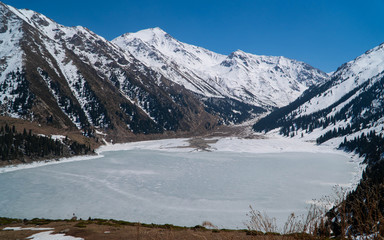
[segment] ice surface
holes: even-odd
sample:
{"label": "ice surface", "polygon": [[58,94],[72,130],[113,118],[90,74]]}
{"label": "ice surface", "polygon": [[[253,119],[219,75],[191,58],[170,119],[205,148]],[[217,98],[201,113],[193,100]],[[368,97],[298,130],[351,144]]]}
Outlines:
{"label": "ice surface", "polygon": [[[185,139],[151,141],[104,147],[102,157],[88,161],[76,161],[8,172],[0,173],[0,204],[8,207],[0,209],[0,216],[23,218],[43,217],[48,218],[71,218],[73,213],[82,218],[110,218],[149,223],[166,223],[185,226],[194,226],[205,221],[210,221],[221,228],[245,228],[244,222],[248,220],[246,214],[251,204],[253,208],[266,212],[283,222],[292,211],[303,214],[309,201],[330,194],[335,184],[348,185],[358,171],[356,163],[350,161],[350,158],[342,154],[328,153],[324,151],[316,152],[313,145],[303,152],[289,151],[289,145],[282,139],[268,142],[273,146],[283,148],[280,152],[259,153],[251,151],[252,143],[259,152],[265,140],[250,140],[232,139],[232,145],[227,138],[221,140],[213,146],[216,150],[212,152],[197,152],[189,148],[173,148],[179,144],[186,145]],[[241,145],[248,146],[248,151],[235,151]],[[232,146],[226,148],[220,146]],[[108,149],[115,151],[104,151]],[[300,151],[300,147],[295,148]]]}

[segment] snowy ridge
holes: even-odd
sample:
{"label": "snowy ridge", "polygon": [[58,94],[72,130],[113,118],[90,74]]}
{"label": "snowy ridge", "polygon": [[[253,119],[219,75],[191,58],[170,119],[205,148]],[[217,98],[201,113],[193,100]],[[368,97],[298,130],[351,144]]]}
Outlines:
{"label": "snowy ridge", "polygon": [[4,16],[10,15],[10,11],[0,2],[0,94],[1,112],[9,115],[13,117],[19,117],[18,112],[12,109],[12,104],[18,96],[15,92],[21,82],[16,75],[17,72],[23,72],[23,53],[21,49],[20,42],[23,37],[22,25],[22,21],[16,17],[11,15],[12,16],[7,18]]}
{"label": "snowy ridge", "polygon": [[[119,63],[121,58],[125,60],[121,65],[127,65],[131,60],[133,63],[133,57],[126,53],[121,52],[119,48],[109,42],[102,37],[95,34],[89,30],[81,26],[73,27],[67,27],[57,23],[43,15],[34,11],[25,9],[20,10],[12,8],[17,15],[33,27],[39,30],[42,36],[44,47],[55,60],[60,69],[58,71],[48,56],[44,58],[55,71],[57,75],[63,74],[76,98],[87,117],[88,121],[96,127],[105,127],[109,124],[102,113],[94,122],[90,116],[89,109],[90,105],[88,103],[95,100],[89,98],[89,89],[86,89],[86,83],[77,66],[68,57],[67,49],[73,51],[82,61],[88,64],[98,71],[101,79],[111,75],[110,64],[115,61]],[[95,52],[95,45],[100,45],[109,49],[109,51]],[[78,117],[69,116],[79,129],[81,126]],[[38,51],[44,55],[44,50]],[[63,42],[67,48],[63,49]]]}
{"label": "snowy ridge", "polygon": [[365,135],[372,134],[379,136],[384,133],[384,110],[383,106],[384,92],[384,45],[381,44],[349,62],[344,64],[333,73],[330,81],[313,88],[306,92],[296,101],[280,111],[271,114],[254,125],[254,129],[258,131],[269,131],[275,129],[279,129],[280,134],[293,138],[297,138],[306,141],[316,141],[322,144],[338,148],[343,141],[350,141]]}
{"label": "snowy ridge", "polygon": [[223,72],[222,76],[220,80],[221,85],[225,85],[228,93],[248,102],[255,102],[261,106],[272,106],[279,107],[284,106],[296,99],[298,96],[310,86],[324,82],[328,77],[320,71],[315,69],[304,63],[282,57],[260,56],[246,53],[240,50],[238,50],[227,57],[217,68],[217,72]]}
{"label": "snowy ridge", "polygon": [[[337,71],[333,74],[333,78],[337,79],[329,89],[318,96],[315,97],[298,108],[294,113],[298,116],[307,115],[328,107],[342,98],[347,93],[358,87],[370,79],[372,84],[381,79],[384,75],[384,45],[382,44],[376,47],[355,59],[345,64]],[[359,96],[358,92],[354,97]],[[342,103],[346,104],[347,102]]]}
{"label": "snowy ridge", "polygon": [[[124,71],[127,67],[136,72],[135,80],[144,84],[141,74],[155,80],[159,87],[161,84],[161,74],[155,72],[151,73],[147,68],[130,54],[123,51],[115,45],[85,28],[80,26],[76,27],[65,27],[40,14],[30,10],[19,10],[28,21],[32,25],[38,29],[47,38],[43,42],[44,46],[55,59],[60,69],[60,72],[63,73],[73,93],[87,117],[89,123],[98,128],[108,126],[109,119],[102,112],[99,117],[95,116],[92,118],[89,112],[94,107],[99,108],[99,104],[91,92],[83,75],[80,74],[79,67],[70,60],[68,56],[68,49],[81,59],[82,62],[87,64],[97,71],[99,77],[108,81],[118,87],[121,94],[129,101],[133,103],[132,99],[138,99],[140,94],[140,99],[135,104],[145,114],[156,123],[157,122],[151,111],[147,106],[148,93],[138,87],[128,88],[132,84],[126,79],[128,78]],[[79,128],[80,124],[77,118],[74,122]],[[64,42],[66,49],[61,48]],[[88,103],[93,102],[93,105]]]}
{"label": "snowy ridge", "polygon": [[304,63],[282,57],[259,56],[246,53],[240,50],[234,52],[227,56],[215,53],[205,49],[178,41],[159,28],[152,28],[133,33],[127,33],[117,38],[112,41],[144,63],[170,79],[201,95],[208,97],[229,97],[252,105],[264,107],[280,107],[286,105],[294,100],[305,90],[310,86],[324,82],[328,79],[328,75]]}
{"label": "snowy ridge", "polygon": [[216,96],[220,96],[220,93],[214,90],[216,89],[207,82],[198,78],[199,74],[197,74],[193,71],[189,70],[189,67],[200,72],[204,72],[204,66],[213,66],[219,61],[225,58],[225,56],[214,53],[202,48],[179,42],[159,28],[155,28],[153,29],[138,31],[137,36],[128,33],[111,41],[131,53],[138,59],[143,62],[149,67],[153,68],[177,83],[182,85],[191,90],[209,97]]}
{"label": "snowy ridge", "polygon": [[[29,24],[40,31],[44,37],[51,39],[49,40],[45,40],[45,45],[48,42],[54,42],[58,44],[55,50],[61,50],[63,42],[70,51],[72,51],[84,61],[104,74],[106,70],[102,71],[101,69],[105,69],[113,60],[124,57],[131,61],[134,59],[129,54],[118,52],[119,50],[117,47],[110,43],[102,37],[95,34],[89,30],[81,26],[71,27],[66,27],[55,22],[43,15],[34,11],[25,9],[19,10],[15,9]],[[105,45],[112,50],[109,52],[103,52],[104,56],[99,53],[94,51],[94,44]],[[65,59],[62,56],[61,59]]]}

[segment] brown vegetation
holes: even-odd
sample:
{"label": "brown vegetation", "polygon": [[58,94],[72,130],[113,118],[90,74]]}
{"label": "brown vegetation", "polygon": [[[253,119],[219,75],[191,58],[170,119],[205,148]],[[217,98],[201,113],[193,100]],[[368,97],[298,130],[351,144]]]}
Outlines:
{"label": "brown vegetation", "polygon": [[[305,235],[282,235],[274,233],[268,233],[264,234],[260,232],[244,230],[208,229],[202,226],[197,226],[189,228],[185,227],[179,227],[171,225],[160,225],[148,224],[132,223],[121,221],[95,219],[91,220],[80,220],[76,221],[70,220],[51,220],[37,219],[26,221],[11,219],[0,219],[0,223],[3,221],[1,229],[5,227],[34,227],[55,228],[54,233],[65,233],[66,235],[83,238],[87,240],[100,240],[104,239],[113,240],[129,239],[138,240],[155,240],[159,239],[172,240],[190,240],[201,239],[206,240],[210,239],[215,240],[241,240],[245,239],[266,240],[283,240],[310,239]],[[36,233],[41,231],[0,231],[0,239],[5,240],[23,239]]]}

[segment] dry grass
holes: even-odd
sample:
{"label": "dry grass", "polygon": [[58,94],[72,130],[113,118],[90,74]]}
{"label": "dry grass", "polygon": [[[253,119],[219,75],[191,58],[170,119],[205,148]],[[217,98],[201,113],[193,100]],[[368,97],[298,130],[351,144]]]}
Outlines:
{"label": "dry grass", "polygon": [[[167,240],[193,240],[197,239],[208,240],[297,240],[308,239],[298,235],[281,235],[270,233],[264,234],[243,230],[208,229],[201,226],[197,226],[192,228],[179,227],[170,225],[153,225],[134,223],[130,223],[121,221],[105,220],[98,219],[87,221],[80,221],[60,220],[52,221],[35,219],[34,221],[26,222],[16,221],[12,220],[0,227],[0,239],[5,240],[24,239],[39,231],[1,231],[2,228],[9,226],[13,227],[17,226],[25,228],[28,227],[47,227],[54,228],[56,233],[65,233],[66,235],[83,238],[87,240],[105,240],[103,239],[114,240],[128,239],[137,240],[156,240],[160,239]],[[208,222],[204,224],[215,227]]]}
{"label": "dry grass", "polygon": [[270,217],[265,213],[255,210],[251,207],[251,209],[248,215],[250,218],[250,222],[246,224],[249,231],[256,233],[260,233],[257,235],[264,235],[264,239],[320,239],[325,236],[319,236],[319,229],[324,228],[325,224],[325,212],[324,208],[319,206],[315,204],[312,204],[308,211],[306,215],[295,215],[293,212],[289,215],[283,227],[284,228],[279,228],[276,223],[276,219]]}
{"label": "dry grass", "polygon": [[[351,232],[348,230],[352,221],[359,222],[361,226],[366,226],[365,219],[362,217],[365,213],[354,210],[355,215],[350,214],[350,210],[347,211],[346,202],[345,200],[347,195],[345,189],[335,186],[333,195],[325,197],[318,201],[314,201],[309,207],[306,214],[298,215],[291,213],[288,217],[283,227],[279,228],[276,223],[276,219],[270,217],[265,213],[256,210],[250,206],[250,212],[247,214],[250,219],[246,225],[249,231],[260,234],[270,234],[279,235],[284,238],[289,237],[293,237],[296,239],[326,239],[332,235],[336,235],[340,239],[347,237],[351,238]],[[371,205],[366,208],[368,209],[378,209],[377,202],[368,200],[371,198],[365,198],[365,204],[371,201]],[[352,234],[364,235],[360,233],[368,231],[364,228]],[[333,213],[338,212],[334,215],[330,214],[330,210],[333,206]],[[339,228],[338,232],[334,232],[336,224]],[[374,194],[375,190],[371,192]]]}

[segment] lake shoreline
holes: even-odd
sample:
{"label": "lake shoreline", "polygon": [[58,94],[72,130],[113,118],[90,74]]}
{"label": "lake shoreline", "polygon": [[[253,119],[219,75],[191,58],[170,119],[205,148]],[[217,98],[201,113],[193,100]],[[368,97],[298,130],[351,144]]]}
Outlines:
{"label": "lake shoreline", "polygon": [[[103,152],[116,151],[128,151],[134,149],[146,149],[162,151],[185,152],[206,151],[210,152],[215,151],[240,152],[245,152],[259,154],[268,153],[299,152],[322,153],[327,153],[338,154],[349,157],[351,161],[360,164],[363,162],[363,158],[361,158],[355,154],[336,149],[331,146],[327,146],[317,145],[310,142],[273,135],[266,136],[257,134],[253,137],[225,136],[226,137],[203,136],[187,138],[177,138],[139,141],[124,143],[108,144],[102,145],[95,150],[95,154],[42,160],[25,163],[20,163],[0,166],[0,174],[2,173],[50,165],[78,161],[83,161],[95,159],[103,157]],[[362,166],[361,173],[365,166]]]}
{"label": "lake shoreline", "polygon": [[[174,139],[140,142],[121,145],[111,145],[99,150],[99,158],[105,156],[108,161],[102,159],[93,161],[88,163],[82,162],[90,159],[69,159],[72,164],[64,164],[57,166],[12,174],[9,176],[35,176],[30,180],[17,177],[22,182],[34,182],[34,186],[44,186],[44,192],[53,192],[59,191],[61,195],[74,197],[82,192],[88,192],[92,193],[88,198],[101,200],[100,196],[114,196],[117,200],[111,206],[120,206],[120,201],[124,199],[124,204],[134,208],[144,204],[151,215],[141,215],[130,208],[124,208],[124,216],[117,213],[101,211],[94,207],[86,207],[80,197],[68,206],[78,206],[64,209],[54,214],[47,214],[46,210],[54,207],[41,208],[41,206],[49,206],[48,202],[36,205],[34,211],[26,214],[26,209],[20,208],[11,203],[15,201],[19,202],[31,198],[23,193],[15,199],[8,197],[3,201],[11,201],[9,210],[5,210],[1,216],[8,217],[28,218],[38,216],[46,218],[69,218],[68,213],[74,212],[83,218],[89,217],[121,219],[130,221],[153,222],[160,224],[168,223],[178,225],[193,226],[207,220],[226,228],[237,228],[245,219],[249,204],[254,204],[257,196],[268,196],[272,191],[274,196],[276,191],[269,190],[260,192],[259,187],[277,177],[278,187],[286,194],[297,187],[292,188],[281,184],[288,181],[281,177],[292,170],[298,174],[302,174],[302,169],[314,169],[310,171],[319,171],[316,178],[312,173],[303,179],[316,179],[316,188],[319,193],[328,194],[329,190],[324,190],[322,186],[334,186],[333,181],[337,184],[339,180],[329,180],[317,167],[313,168],[313,164],[326,167],[335,165],[334,174],[345,168],[349,172],[358,174],[354,168],[355,163],[348,163],[348,158],[342,154],[336,154],[307,148],[307,153],[297,152],[298,149],[286,144],[286,140],[281,141],[272,140],[276,143],[268,149],[258,149],[258,146],[264,146],[266,141],[270,143],[271,140],[255,140],[234,138],[224,138],[222,139],[209,139],[211,151],[203,151],[190,148],[189,139]],[[280,173],[268,181],[262,173],[273,171],[274,166],[282,166]],[[318,194],[312,195],[309,189],[305,196],[300,196],[298,201],[306,201],[323,196]],[[200,180],[205,179],[200,183],[194,184],[180,192],[168,196],[167,193]],[[68,188],[68,184],[55,184],[71,181],[71,188],[82,189],[79,193],[58,190]],[[179,221],[195,213],[204,214],[197,220]],[[241,152],[232,151],[252,142],[254,147]],[[348,186],[353,177],[343,174],[342,185]],[[290,208],[280,208],[279,218],[285,218]],[[238,188],[244,183],[252,184],[254,189],[245,188]],[[285,162],[284,158],[277,161],[276,156],[285,156],[292,160]],[[273,206],[256,205],[260,208],[267,210]],[[167,218],[157,218],[165,214],[170,216],[174,215],[171,220]],[[103,184],[99,188],[89,187],[99,183]],[[90,174],[98,169],[103,171],[95,175]],[[232,219],[230,223],[220,221],[220,219]],[[334,158],[342,160],[333,163],[329,160]],[[234,200],[230,197],[235,189],[236,194]],[[2,176],[3,181],[7,182],[8,176]],[[58,203],[56,198],[55,202],[61,206],[69,202]],[[55,162],[50,164],[69,163],[67,158],[67,162]],[[151,200],[154,196],[157,200],[156,204]],[[241,175],[230,177],[235,173],[241,173]],[[45,193],[36,199],[45,198]],[[114,179],[123,179],[116,182],[110,181]],[[167,178],[158,177],[160,173]],[[128,156],[131,160],[122,160]],[[199,191],[204,186],[204,193]],[[295,159],[301,155],[302,160]],[[2,191],[8,192],[5,186]],[[279,152],[271,151],[277,148]],[[80,169],[74,172],[70,169]],[[39,190],[33,190],[35,195]],[[228,149],[228,142],[232,143]],[[41,163],[45,166],[50,163]],[[138,189],[147,189],[144,192]],[[228,215],[236,217],[224,217]],[[212,172],[215,176],[210,177]],[[296,200],[291,199],[293,204]],[[262,165],[258,165],[261,160]],[[95,189],[105,189],[100,191]],[[169,205],[173,201],[177,202]]]}
{"label": "lake shoreline", "polygon": [[203,136],[187,138],[179,138],[155,140],[139,141],[126,143],[110,144],[103,145],[96,149],[96,155],[86,156],[78,156],[70,158],[65,158],[51,161],[35,162],[28,164],[24,164],[13,166],[9,166],[0,168],[0,174],[8,172],[51,165],[73,162],[86,161],[104,157],[107,152],[141,150],[152,150],[167,153],[167,152],[182,153],[208,152],[237,153],[261,154],[276,153],[330,153],[344,156],[348,158],[351,164],[355,165],[355,174],[351,179],[348,189],[353,190],[361,178],[361,174],[366,166],[360,164],[363,159],[353,154],[338,150],[329,145],[317,145],[310,141],[305,141],[298,139],[287,138],[276,134],[269,134],[267,135],[254,133],[249,131],[247,132],[242,131],[242,134],[228,135],[224,135],[220,136],[216,135]]}

